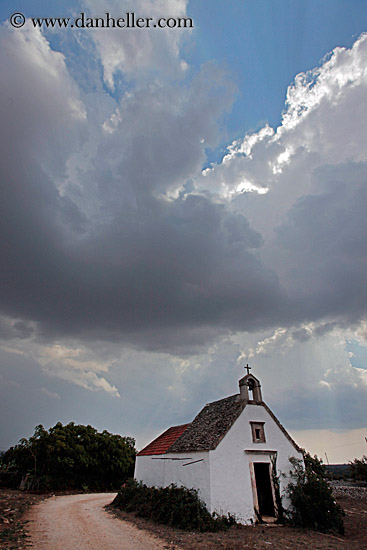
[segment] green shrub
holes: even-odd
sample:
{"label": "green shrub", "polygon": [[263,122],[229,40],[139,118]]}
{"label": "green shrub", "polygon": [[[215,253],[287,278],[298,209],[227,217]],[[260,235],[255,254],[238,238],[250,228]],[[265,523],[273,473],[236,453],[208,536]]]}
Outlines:
{"label": "green shrub", "polygon": [[206,508],[204,504],[199,498],[196,490],[179,487],[174,485],[164,488],[149,487],[130,478],[123,486],[114,500],[113,505],[120,509],[129,512],[136,512],[139,516],[159,523],[186,530],[211,531],[216,531],[228,528],[235,523],[234,517],[229,516],[227,517],[211,515]]}
{"label": "green shrub", "polygon": [[355,458],[353,462],[350,462],[350,467],[351,477],[357,480],[363,481],[367,481],[367,456],[365,455],[360,459]]}
{"label": "green shrub", "polygon": [[336,532],[340,534],[344,534],[343,516],[345,515],[342,509],[335,501],[331,489],[323,476],[323,466],[320,460],[316,456],[312,457],[306,452],[304,456],[304,461],[293,458],[290,459],[293,469],[290,473],[292,479],[288,485],[287,493],[291,501],[292,507],[288,514],[288,519],[291,525],[309,528],[323,532]]}

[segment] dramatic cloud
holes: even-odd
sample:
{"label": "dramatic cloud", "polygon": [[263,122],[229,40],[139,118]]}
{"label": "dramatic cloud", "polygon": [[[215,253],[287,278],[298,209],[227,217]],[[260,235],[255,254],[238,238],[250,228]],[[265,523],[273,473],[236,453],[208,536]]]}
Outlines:
{"label": "dramatic cloud", "polygon": [[358,322],[366,316],[367,300],[366,278],[367,266],[367,222],[365,212],[367,201],[367,163],[351,163],[334,166],[324,166],[314,171],[314,181],[315,193],[300,198],[290,210],[285,221],[278,230],[274,243],[278,256],[278,261],[283,264],[284,279],[288,288],[303,305],[304,315],[311,319],[323,318],[338,319],[345,324]]}
{"label": "dramatic cloud", "polygon": [[222,196],[232,199],[233,204],[263,236],[264,244],[260,251],[262,260],[279,276],[280,282],[287,292],[291,306],[279,320],[280,324],[321,319],[335,320],[345,325],[358,322],[366,316],[367,298],[365,286],[366,260],[366,217],[364,213],[366,201],[367,165],[366,139],[367,93],[367,36],[363,35],[349,51],[338,47],[319,69],[297,76],[287,95],[287,108],[283,115],[283,124],[275,131],[268,127],[231,145],[221,164],[212,166],[204,172],[200,185],[207,187],[211,183]]}
{"label": "dramatic cloud", "polygon": [[[16,144],[23,147],[23,163],[16,163],[14,158],[4,157],[2,171],[12,179],[4,177],[3,232],[8,235],[3,251],[3,307],[7,315],[37,322],[39,333],[128,341],[147,348],[184,351],[185,346],[195,346],[214,336],[213,327],[220,331],[247,328],[269,323],[270,311],[280,309],[284,300],[275,275],[265,268],[255,252],[262,244],[262,237],[250,227],[245,217],[209,195],[195,193],[189,178],[199,173],[205,159],[204,148],[215,145],[218,134],[217,120],[232,100],[234,88],[226,79],[226,75],[213,66],[209,66],[178,90],[171,86],[152,85],[131,91],[122,98],[114,113],[101,127],[96,157],[86,163],[80,148],[81,163],[85,170],[76,181],[75,152],[66,166],[63,183],[62,172],[52,174],[50,166],[45,172],[36,152],[31,155],[26,146],[41,140],[48,134],[28,120],[28,114],[19,123],[19,131],[28,133],[27,143]],[[69,87],[62,95],[62,119],[56,131],[66,138],[65,118],[68,114],[71,130],[79,124],[88,125],[88,110],[71,108],[77,103],[71,101],[73,86],[68,77]],[[62,56],[53,53],[44,39],[36,33],[35,53],[27,61],[28,71],[33,62],[37,67],[39,58],[56,55],[60,65],[53,69],[52,78],[58,79],[65,68]],[[48,105],[56,119],[60,110],[58,95],[45,95],[41,106]],[[9,32],[8,42],[16,52],[28,36]],[[90,143],[94,148],[96,137],[92,132]],[[27,100],[23,97],[22,108],[27,112]],[[12,65],[12,73],[19,75],[19,68]],[[38,84],[45,88],[41,76]],[[51,79],[46,70],[44,79]]]}
{"label": "dramatic cloud", "polygon": [[[4,147],[10,151],[2,160],[3,196],[1,218],[3,234],[2,307],[7,316],[38,324],[38,334],[124,341],[150,349],[187,353],[224,331],[256,330],[320,319],[357,323],[366,311],[366,295],[363,283],[365,271],[365,159],[362,92],[366,92],[366,37],[359,38],[352,50],[337,49],[324,65],[308,75],[299,75],[289,91],[282,125],[276,132],[267,127],[233,144],[221,163],[200,175],[207,147],[216,145],[219,118],[232,103],[234,90],[224,73],[214,66],[205,66],[197,76],[180,84],[152,82],[128,90],[117,103],[107,101],[102,111],[111,114],[98,125],[93,117],[93,99],[83,106],[83,97],[68,74],[63,56],[53,51],[39,32],[3,30],[2,69],[7,76],[2,92],[11,102],[3,112]],[[346,120],[353,128],[346,153],[342,138]],[[33,93],[19,81],[33,73]],[[247,187],[249,192],[235,197]]]}

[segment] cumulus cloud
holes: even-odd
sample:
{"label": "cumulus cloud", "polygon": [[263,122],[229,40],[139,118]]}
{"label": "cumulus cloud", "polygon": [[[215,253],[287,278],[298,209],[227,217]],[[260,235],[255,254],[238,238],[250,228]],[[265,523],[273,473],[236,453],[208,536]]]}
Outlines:
{"label": "cumulus cloud", "polygon": [[353,361],[348,352],[348,339],[356,333],[356,329],[330,327],[322,334],[320,330],[322,325],[311,323],[300,328],[277,329],[273,332],[237,335],[233,342],[241,352],[239,356],[239,365],[243,366],[248,361],[254,368],[254,374],[259,377],[262,383],[263,397],[289,429],[347,429],[365,426],[366,400],[365,370],[353,367]]}
{"label": "cumulus cloud", "polygon": [[120,397],[118,390],[114,385],[111,385],[101,373],[107,373],[112,363],[108,361],[100,361],[93,358],[88,350],[77,348],[71,348],[57,344],[51,347],[41,346],[36,347],[36,358],[41,365],[44,373],[66,380],[90,390],[102,390],[116,397]]}
{"label": "cumulus cloud", "polygon": [[[222,163],[213,165],[210,170],[205,172],[201,184],[204,188],[210,184],[223,196],[243,195],[236,204],[240,203],[251,221],[255,220],[258,227],[266,235],[279,224],[297,199],[318,189],[312,173],[324,165],[339,165],[343,163],[366,161],[366,152],[363,146],[367,136],[364,122],[366,115],[366,103],[364,99],[367,85],[366,63],[367,51],[367,37],[363,34],[350,50],[343,48],[336,48],[319,68],[297,76],[294,83],[288,87],[286,107],[281,125],[275,130],[266,126],[256,133],[237,140],[230,145]],[[244,205],[243,192],[249,190],[269,191],[260,197],[255,193],[245,193],[246,201]]]}
{"label": "cumulus cloud", "polygon": [[27,174],[30,160],[38,162],[39,169],[60,176],[63,172],[67,158],[82,138],[86,113],[77,86],[70,77],[66,65],[64,55],[51,49],[49,44],[41,32],[27,23],[23,30],[15,31],[3,24],[0,35],[1,53],[0,66],[2,74],[6,75],[1,84],[1,146],[3,150],[3,162],[8,171],[8,179],[13,172],[15,181],[23,168]]}
{"label": "cumulus cloud", "polygon": [[123,28],[95,29],[94,38],[102,62],[105,81],[111,90],[115,87],[114,79],[118,70],[128,79],[144,80],[148,77],[170,78],[184,76],[188,65],[181,56],[180,47],[191,33],[190,28],[156,28],[152,26],[159,18],[186,18],[187,0],[127,0],[123,5],[117,0],[107,2],[103,0],[84,0],[84,4],[92,17],[104,16],[107,10],[114,19],[121,17],[126,18],[126,13],[135,13],[136,17],[153,18],[149,28]]}
{"label": "cumulus cloud", "polygon": [[294,83],[289,87],[282,124],[275,130],[266,126],[257,133],[236,141],[229,148],[221,163],[210,166],[196,185],[208,186],[210,182],[221,196],[231,198],[234,207],[241,211],[264,238],[264,245],[260,250],[260,256],[270,268],[276,272],[292,304],[287,313],[295,321],[328,320],[347,324],[358,322],[365,317],[367,302],[364,282],[366,270],[366,222],[364,212],[366,201],[366,125],[367,70],[367,35],[362,35],[351,49],[336,48],[319,68],[297,76]]}

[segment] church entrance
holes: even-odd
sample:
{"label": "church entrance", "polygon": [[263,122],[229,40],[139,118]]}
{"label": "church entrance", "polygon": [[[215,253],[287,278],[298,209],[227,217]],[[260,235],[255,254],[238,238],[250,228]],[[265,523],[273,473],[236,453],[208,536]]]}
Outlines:
{"label": "church entrance", "polygon": [[275,511],[273,493],[272,489],[270,473],[270,469],[271,465],[268,463],[256,462],[253,463],[255,476],[257,497],[260,516],[264,516],[275,517]]}

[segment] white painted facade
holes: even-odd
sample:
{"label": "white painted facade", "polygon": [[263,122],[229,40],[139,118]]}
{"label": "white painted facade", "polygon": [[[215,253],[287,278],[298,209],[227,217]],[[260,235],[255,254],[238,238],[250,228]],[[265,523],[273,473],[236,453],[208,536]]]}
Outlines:
{"label": "white painted facade", "polygon": [[[150,486],[165,487],[171,484],[197,489],[200,497],[204,502],[210,512],[215,512],[220,515],[231,513],[240,523],[250,524],[256,521],[255,509],[259,510],[254,465],[258,463],[267,463],[271,466],[271,457],[276,456],[277,473],[288,475],[291,468],[289,457],[303,458],[301,452],[263,404],[250,400],[214,450],[182,453],[177,452],[151,456],[137,456],[135,471],[135,478]],[[254,442],[253,432],[251,422],[263,423],[265,442]],[[284,493],[289,479],[280,474],[280,485],[283,507],[290,505]],[[275,497],[274,488],[271,481],[273,497]]]}
{"label": "white painted facade", "polygon": [[[214,451],[209,451],[210,456],[210,478],[211,482],[210,503],[206,502],[208,509],[219,514],[230,514],[235,515],[238,521],[246,524],[254,522],[256,518],[257,498],[253,464],[258,462],[271,464],[271,457],[275,455],[278,474],[288,475],[291,468],[289,457],[295,457],[302,460],[302,455],[285,435],[263,406],[248,404],[244,410]],[[253,442],[251,427],[253,421],[264,422],[264,428],[266,441],[262,443]],[[289,504],[285,494],[288,478],[280,475],[280,491],[283,498],[282,503],[286,509]],[[202,489],[198,488],[200,495]]]}
{"label": "white painted facade", "polygon": [[135,478],[149,486],[166,487],[172,484],[197,489],[201,498],[209,510],[211,500],[210,489],[210,452],[205,451],[203,452],[177,453],[169,453],[161,455],[149,456],[137,456],[135,470]]}

